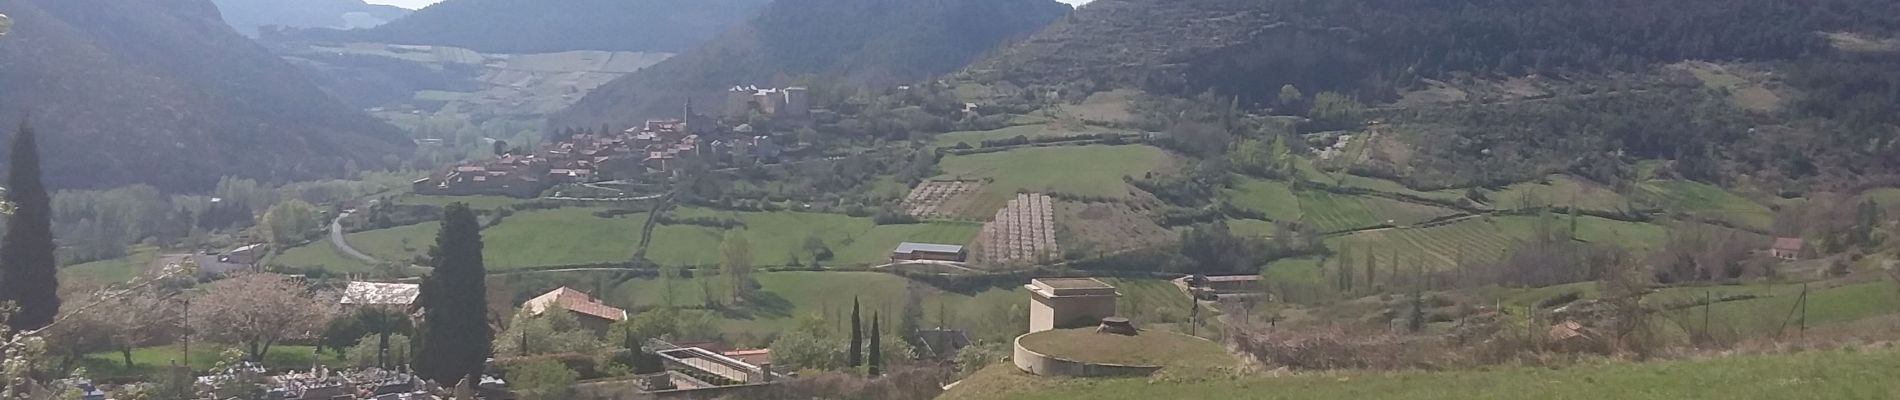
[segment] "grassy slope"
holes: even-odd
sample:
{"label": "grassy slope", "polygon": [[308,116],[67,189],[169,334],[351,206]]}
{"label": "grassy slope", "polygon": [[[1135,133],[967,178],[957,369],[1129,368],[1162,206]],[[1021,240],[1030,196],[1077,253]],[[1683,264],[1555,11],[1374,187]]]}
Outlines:
{"label": "grassy slope", "polygon": [[1223,347],[1216,342],[1184,335],[1165,332],[1148,332],[1134,336],[1098,334],[1093,327],[1039,332],[1022,337],[1019,342],[1026,348],[1049,356],[1085,362],[1136,365],[1188,366],[1192,368],[1209,368],[1235,364]]}
{"label": "grassy slope", "polygon": [[1700,217],[1724,221],[1743,227],[1765,230],[1773,223],[1773,214],[1767,207],[1717,187],[1697,182],[1668,180],[1654,180],[1638,185],[1639,197],[1666,210],[1686,213]]}
{"label": "grassy slope", "polygon": [[1325,232],[1336,232],[1388,224],[1402,226],[1428,221],[1435,218],[1456,214],[1453,210],[1378,197],[1341,195],[1317,190],[1298,191],[1299,206],[1305,221]]}
{"label": "grassy slope", "polygon": [[157,258],[159,254],[158,249],[147,246],[138,246],[129,249],[129,254],[125,257],[81,263],[60,268],[59,279],[67,284],[102,285],[129,281],[145,271]]}
{"label": "grassy slope", "polygon": [[1704,360],[1643,363],[1608,362],[1556,370],[1545,368],[1512,368],[1443,372],[1364,373],[1314,374],[1284,377],[1227,379],[1216,376],[1204,380],[1098,379],[1046,379],[1025,375],[1006,364],[984,369],[937,399],[942,400],[998,400],[1011,399],[1072,400],[1187,398],[1224,399],[1456,399],[1787,399],[1800,398],[1867,399],[1900,397],[1900,384],[1888,378],[1892,370],[1900,369],[1900,353],[1888,348],[1857,351],[1823,351],[1778,355],[1743,355]]}
{"label": "grassy slope", "polygon": [[966,144],[972,147],[978,147],[986,140],[997,140],[1013,138],[1019,136],[1030,138],[1071,136],[1080,134],[1107,131],[1103,129],[1082,131],[1063,129],[1048,124],[1036,124],[1032,125],[1020,125],[986,131],[963,131],[944,133],[932,138],[932,147],[953,147],[960,143]]}
{"label": "grassy slope", "polygon": [[1547,178],[1547,183],[1537,182],[1527,182],[1511,185],[1501,190],[1487,194],[1491,205],[1499,209],[1518,209],[1551,205],[1566,207],[1573,205],[1585,210],[1604,211],[1618,211],[1629,207],[1630,203],[1627,198],[1606,187],[1565,175],[1555,175]]}
{"label": "grassy slope", "polygon": [[1279,181],[1269,181],[1246,177],[1238,177],[1230,188],[1223,190],[1223,196],[1239,208],[1260,212],[1275,221],[1297,221],[1302,216],[1299,200],[1287,184]]}
{"label": "grassy slope", "polygon": [[1050,192],[1117,198],[1127,198],[1133,189],[1122,180],[1126,176],[1140,176],[1169,164],[1169,155],[1161,149],[1143,145],[1090,145],[1023,148],[1002,152],[946,157],[941,161],[942,178],[981,179],[994,179],[994,183],[986,184],[970,209],[984,217],[1001,207],[1019,191]]}
{"label": "grassy slope", "polygon": [[[125,377],[129,376],[144,377],[157,376],[161,367],[184,361],[184,355],[179,346],[157,346],[137,349],[132,352],[133,368],[126,368],[121,354],[115,351],[89,354],[80,363],[93,378]],[[315,362],[325,365],[340,365],[333,354],[324,354],[318,357],[313,346],[275,345],[265,357],[265,365],[270,368],[291,368],[306,370]],[[199,371],[209,370],[219,361],[224,348],[208,343],[195,343],[190,358],[190,366]]]}
{"label": "grassy slope", "polygon": [[[726,212],[696,209],[680,210],[679,217],[709,216],[734,219],[744,223],[756,265],[783,265],[795,255],[804,263],[811,259],[803,249],[806,237],[816,235],[832,247],[835,255],[834,263],[873,264],[888,258],[888,251],[902,241],[966,244],[974,237],[980,225],[944,222],[907,225],[876,226],[868,219],[835,214],[779,212]],[[641,237],[640,228],[645,220],[644,212],[605,219],[594,214],[599,208],[565,208],[519,212],[506,218],[501,224],[483,231],[485,260],[491,271],[538,266],[569,265],[625,261],[631,258]],[[689,225],[667,225],[658,227],[647,257],[667,265],[708,265],[718,263],[723,232],[717,228]],[[437,230],[437,223],[428,223],[348,234],[346,239],[359,250],[381,259],[406,261],[426,252]],[[279,264],[294,266],[320,266],[341,272],[361,272],[370,267],[332,250],[327,242],[319,242],[286,251],[274,261]]]}
{"label": "grassy slope", "polygon": [[[725,315],[725,330],[762,336],[790,327],[796,317],[845,316],[854,297],[859,299],[867,315],[875,309],[885,315],[898,315],[909,292],[915,290],[923,303],[927,321],[935,321],[941,309],[966,318],[1028,300],[1019,288],[997,288],[973,294],[950,293],[921,284],[914,284],[900,276],[871,272],[770,272],[757,274],[755,278],[761,285],[761,300],[741,306]],[[623,283],[606,296],[607,303],[639,307],[664,305],[667,299],[665,282],[657,279],[635,279]],[[673,283],[673,306],[693,307],[702,305],[702,291],[696,280],[682,279]],[[713,276],[712,288],[716,292],[722,290],[717,276]]]}
{"label": "grassy slope", "polygon": [[[1329,246],[1335,249],[1348,248],[1360,263],[1367,249],[1375,249],[1382,262],[1387,262],[1394,255],[1407,260],[1424,259],[1428,268],[1450,269],[1458,265],[1461,256],[1467,263],[1496,260],[1520,241],[1529,239],[1535,231],[1537,217],[1514,216],[1468,219],[1455,223],[1424,228],[1395,229],[1366,232],[1329,239]],[[1666,229],[1659,225],[1623,222],[1582,215],[1577,222],[1578,239],[1592,242],[1628,247],[1643,251],[1661,243],[1666,236]],[[1568,216],[1554,217],[1553,229],[1569,229]]]}

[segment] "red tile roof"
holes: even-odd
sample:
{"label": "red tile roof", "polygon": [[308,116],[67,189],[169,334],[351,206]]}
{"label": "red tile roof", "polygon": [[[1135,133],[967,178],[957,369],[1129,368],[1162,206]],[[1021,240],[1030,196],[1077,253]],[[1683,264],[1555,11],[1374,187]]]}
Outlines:
{"label": "red tile roof", "polygon": [[603,304],[600,300],[580,291],[565,287],[561,287],[530,300],[523,305],[530,313],[538,315],[544,312],[551,306],[557,305],[570,311],[584,315],[595,317],[612,321],[620,321],[626,319],[627,315],[625,310]]}
{"label": "red tile roof", "polygon": [[1774,243],[1773,248],[1777,250],[1798,251],[1803,250],[1805,242],[1801,239],[1795,238],[1777,238]]}

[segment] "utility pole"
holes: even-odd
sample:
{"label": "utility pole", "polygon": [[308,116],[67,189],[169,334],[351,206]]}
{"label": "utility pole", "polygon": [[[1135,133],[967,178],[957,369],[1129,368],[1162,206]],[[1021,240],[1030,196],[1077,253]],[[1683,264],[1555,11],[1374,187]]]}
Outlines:
{"label": "utility pole", "polygon": [[185,329],[185,334],[182,343],[184,365],[187,369],[191,369],[190,358],[190,342],[192,334],[189,321],[189,314],[191,302],[190,297],[185,297],[183,301],[183,317]]}

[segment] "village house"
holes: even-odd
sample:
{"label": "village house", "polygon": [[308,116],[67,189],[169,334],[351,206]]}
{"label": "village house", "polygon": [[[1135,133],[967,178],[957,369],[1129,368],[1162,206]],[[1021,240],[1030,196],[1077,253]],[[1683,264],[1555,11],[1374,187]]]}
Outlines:
{"label": "village house", "polygon": [[583,326],[600,333],[606,332],[608,326],[615,322],[625,320],[628,316],[626,310],[606,305],[600,300],[586,293],[566,287],[561,287],[547,293],[529,300],[523,304],[523,309],[531,315],[538,316],[542,315],[550,309],[558,307],[574,314]]}

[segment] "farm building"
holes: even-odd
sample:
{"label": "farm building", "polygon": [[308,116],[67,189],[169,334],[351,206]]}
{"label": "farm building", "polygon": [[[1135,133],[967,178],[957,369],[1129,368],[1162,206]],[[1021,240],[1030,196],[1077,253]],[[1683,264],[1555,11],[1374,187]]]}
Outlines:
{"label": "farm building", "polygon": [[1198,299],[1211,300],[1223,298],[1241,297],[1261,294],[1266,290],[1261,276],[1256,274],[1243,275],[1214,276],[1196,275],[1183,278],[1191,295]]}
{"label": "farm building", "polygon": [[561,307],[575,314],[583,325],[598,332],[605,332],[608,325],[627,318],[627,311],[604,304],[599,299],[580,291],[565,287],[561,287],[547,293],[529,300],[522,307],[532,315],[540,315],[552,307]]}
{"label": "farm building", "polygon": [[903,242],[898,245],[891,255],[891,261],[896,262],[926,260],[963,262],[967,259],[967,251],[960,245],[933,244]]}
{"label": "farm building", "polygon": [[419,285],[413,284],[352,281],[347,286],[339,303],[346,305],[360,305],[412,306],[419,296]]}
{"label": "farm building", "polygon": [[1097,325],[1104,318],[1116,314],[1117,300],[1121,295],[1114,286],[1093,278],[1052,278],[1048,279],[1032,279],[1030,284],[1024,286],[1030,291],[1030,333],[1052,330]]}
{"label": "farm building", "polygon": [[1791,261],[1800,259],[1805,247],[1805,242],[1800,238],[1777,238],[1770,249],[1771,256],[1784,260]]}

